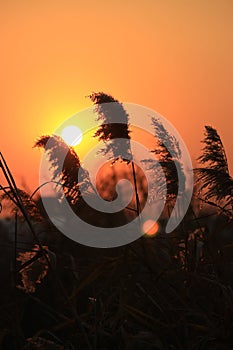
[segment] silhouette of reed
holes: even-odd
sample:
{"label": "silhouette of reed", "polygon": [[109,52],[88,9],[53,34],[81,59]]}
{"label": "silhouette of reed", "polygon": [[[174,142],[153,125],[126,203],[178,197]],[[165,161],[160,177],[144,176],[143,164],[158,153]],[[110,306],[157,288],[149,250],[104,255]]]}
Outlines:
{"label": "silhouette of reed", "polygon": [[[0,220],[1,277],[0,300],[0,345],[3,350],[50,349],[66,350],[70,349],[97,350],[123,349],[128,350],[175,350],[231,350],[233,342],[232,330],[233,324],[233,262],[232,179],[229,173],[225,152],[220,138],[215,129],[206,126],[205,147],[199,160],[202,166],[196,170],[196,186],[193,198],[182,224],[169,234],[164,233],[167,218],[164,214],[158,221],[158,233],[152,237],[143,237],[127,246],[105,250],[83,246],[70,240],[59,232],[47,219],[39,199],[18,189],[13,178],[8,177],[11,186],[0,186],[2,204],[12,206],[14,214],[7,220]],[[87,191],[92,190],[87,171],[82,168],[77,154],[55,135],[48,145],[48,136],[43,136],[36,142],[36,146],[44,148],[51,163],[52,179],[58,186],[64,186],[65,194],[75,211],[81,210],[83,204],[77,175],[80,170]],[[172,200],[178,195],[177,182],[177,170],[183,171],[179,156],[179,146],[159,121],[154,118],[153,123],[157,137],[153,155],[160,163],[166,178],[168,189],[166,195],[163,182],[158,190],[160,195]],[[100,175],[96,188],[107,201],[115,197],[114,187],[118,180],[117,165],[116,161],[106,179]],[[143,175],[136,167],[138,196],[141,204],[146,201],[147,189]],[[29,243],[30,227],[37,233],[43,229],[42,255],[34,259],[41,250],[39,245],[35,246],[32,238]],[[21,288],[17,288],[14,278],[16,267],[21,270]],[[114,128],[106,130],[104,126],[100,137],[113,136]],[[60,151],[68,155],[63,166],[60,162]],[[130,178],[131,170],[118,175]],[[128,169],[127,163],[123,158],[122,169]],[[159,174],[159,168],[155,165],[151,170]],[[15,236],[19,239],[16,251],[14,244]],[[114,154],[120,158],[120,154],[114,145]],[[162,141],[165,137],[171,153]],[[97,224],[104,219],[99,216],[95,219]],[[23,241],[31,244],[29,248],[22,245]],[[84,207],[87,216],[91,216],[88,208]],[[26,230],[27,219],[32,225]],[[19,265],[14,267],[14,257]],[[109,102],[109,95],[104,95],[105,99]],[[56,274],[61,283],[57,283]],[[49,265],[44,254],[49,258]],[[115,217],[116,222],[122,219]]]}

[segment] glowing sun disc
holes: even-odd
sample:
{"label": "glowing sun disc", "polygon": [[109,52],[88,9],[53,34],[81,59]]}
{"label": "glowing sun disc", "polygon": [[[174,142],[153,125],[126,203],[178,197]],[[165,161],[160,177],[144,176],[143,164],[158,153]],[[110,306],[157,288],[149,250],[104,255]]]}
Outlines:
{"label": "glowing sun disc", "polygon": [[66,126],[62,131],[61,135],[64,141],[70,146],[74,146],[79,145],[82,140],[82,132],[78,127],[73,125],[68,125],[70,126]]}

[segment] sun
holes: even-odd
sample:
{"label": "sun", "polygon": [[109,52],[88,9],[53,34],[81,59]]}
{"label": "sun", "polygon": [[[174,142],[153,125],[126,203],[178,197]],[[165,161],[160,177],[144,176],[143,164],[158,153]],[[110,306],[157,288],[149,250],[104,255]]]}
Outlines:
{"label": "sun", "polygon": [[79,144],[82,140],[82,132],[77,126],[73,125],[69,125],[64,128],[61,133],[61,136],[66,143],[70,146],[75,146]]}

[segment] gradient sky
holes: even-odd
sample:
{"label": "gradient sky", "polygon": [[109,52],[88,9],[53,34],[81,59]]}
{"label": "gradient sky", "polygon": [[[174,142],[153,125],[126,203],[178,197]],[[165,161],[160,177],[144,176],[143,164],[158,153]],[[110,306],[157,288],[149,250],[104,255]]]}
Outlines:
{"label": "gradient sky", "polygon": [[0,3],[1,56],[0,73],[0,110],[1,114],[0,147],[20,187],[25,181],[31,191],[37,186],[39,164],[41,152],[32,148],[35,139],[42,134],[51,133],[66,118],[91,104],[85,96],[94,91],[104,91],[125,102],[131,102],[144,105],[157,111],[169,120],[177,129],[184,139],[193,159],[200,155],[204,124],[210,124],[218,130],[226,149],[231,169],[233,171],[232,130],[233,102],[232,90],[233,76],[233,0],[177,0],[111,1],[101,0],[97,1],[61,0],[22,1],[8,0]]}

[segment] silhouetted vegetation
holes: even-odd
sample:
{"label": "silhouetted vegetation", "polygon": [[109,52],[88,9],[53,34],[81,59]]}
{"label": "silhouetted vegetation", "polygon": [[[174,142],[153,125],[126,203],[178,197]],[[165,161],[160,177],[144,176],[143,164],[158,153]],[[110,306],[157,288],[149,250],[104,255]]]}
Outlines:
{"label": "silhouetted vegetation", "polygon": [[[56,229],[47,216],[37,190],[32,196],[17,188],[5,161],[1,159],[1,167],[8,181],[8,187],[0,186],[2,206],[10,207],[9,217],[0,221],[1,238],[0,339],[1,349],[12,350],[46,349],[69,350],[75,349],[90,350],[188,350],[229,350],[233,348],[233,213],[232,201],[233,180],[229,172],[226,154],[220,137],[214,128],[206,126],[203,152],[199,159],[200,166],[195,171],[195,189],[192,201],[182,222],[171,234],[164,233],[170,212],[167,208],[178,195],[178,171],[182,177],[183,191],[186,185],[178,141],[169,133],[158,119],[152,118],[152,124],[155,134],[155,145],[148,163],[157,193],[166,200],[164,211],[158,221],[158,229],[153,236],[145,235],[128,245],[116,248],[104,249],[87,247],[70,240]],[[41,136],[34,145],[45,150],[51,165],[52,180],[58,192],[63,187],[65,196],[75,213],[88,222],[100,227],[113,227],[127,223],[138,215],[138,204],[143,208],[148,196],[148,187],[142,170],[138,167],[132,168],[128,115],[121,104],[111,96],[103,93],[93,93],[90,98],[96,105],[97,117],[104,121],[94,136],[101,140],[110,142],[104,152],[111,155],[114,162],[109,161],[101,171],[97,180],[97,190],[107,202],[116,198],[116,185],[120,178],[127,178],[134,186],[134,197],[128,207],[117,213],[105,214],[92,209],[83,200],[80,185],[88,196],[97,196],[96,192],[91,183],[87,170],[82,167],[78,156],[73,148],[68,147],[59,136]],[[111,123],[111,101],[115,106],[114,113],[121,113],[123,124]],[[118,143],[113,140],[120,137],[126,140],[123,153]],[[164,174],[167,183],[161,182],[161,170]],[[127,152],[127,160],[123,155]]]}

